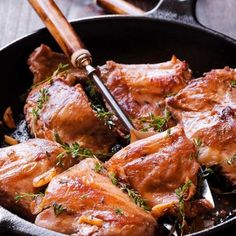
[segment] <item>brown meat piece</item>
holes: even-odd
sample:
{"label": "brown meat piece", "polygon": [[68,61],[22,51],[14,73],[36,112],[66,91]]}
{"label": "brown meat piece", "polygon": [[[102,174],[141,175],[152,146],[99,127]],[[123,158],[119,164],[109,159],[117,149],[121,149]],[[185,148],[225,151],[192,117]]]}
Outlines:
{"label": "brown meat piece", "polygon": [[[27,122],[32,134],[36,137],[54,140],[55,133],[58,134],[63,142],[70,143],[78,142],[82,146],[86,147],[99,152],[109,152],[110,147],[116,142],[116,136],[97,116],[96,112],[91,107],[91,105],[81,85],[77,82],[82,79],[85,79],[83,71],[76,69],[70,69],[58,74],[54,74],[50,80],[40,84],[32,89],[28,96],[24,110],[25,112]],[[36,50],[37,53],[41,52],[40,56],[37,57],[37,63],[35,62],[34,53],[31,56],[30,62],[35,66],[44,68],[43,64],[46,57],[50,60],[54,60],[53,53],[47,48],[46,52],[43,45],[41,48]],[[46,73],[41,70],[37,70],[41,73]],[[45,59],[40,60],[41,56]]]}
{"label": "brown meat piece", "polygon": [[30,67],[30,69],[34,75],[34,83],[38,83],[44,80],[48,77],[50,77],[57,68],[59,63],[67,64],[69,63],[67,58],[62,54],[54,52],[47,46],[42,44],[41,46],[36,49],[35,50],[30,56],[28,63]]}
{"label": "brown meat piece", "polygon": [[[150,113],[156,116],[164,116],[165,107],[164,100],[166,97],[174,94],[184,87],[191,77],[191,73],[186,62],[182,62],[173,56],[171,61],[158,64],[130,65],[119,64],[109,60],[105,65],[100,68],[102,78],[109,89],[120,105],[132,120],[137,129],[141,129],[147,125],[139,120],[144,117],[149,117]],[[173,127],[173,124],[169,125]]]}
{"label": "brown meat piece", "polygon": [[199,155],[198,159],[200,163],[207,166],[220,165],[223,172],[234,185],[236,185],[236,160],[235,156],[236,152],[236,99],[236,70],[228,68],[223,69],[213,70],[203,77],[191,81],[188,86],[183,89],[175,96],[167,100],[168,108],[176,119],[183,125],[187,137],[198,142],[199,148]]}
{"label": "brown meat piece", "polygon": [[63,169],[71,166],[75,163],[74,159],[67,157],[64,160],[64,168],[62,168],[56,165],[57,161],[57,156],[64,151],[60,146],[53,142],[40,139],[32,139],[27,142],[0,149],[0,205],[4,206],[4,207],[18,211],[27,218],[31,218],[32,216],[30,205],[32,199],[28,196],[18,200],[17,204],[15,198],[17,195],[37,193],[50,181],[53,176],[63,171]]}
{"label": "brown meat piece", "polygon": [[146,199],[150,207],[153,207],[153,214],[158,217],[172,210],[178,204],[178,197],[175,192],[176,189],[188,182],[190,182],[189,189],[187,189],[187,195],[186,199],[188,200],[196,193],[197,178],[197,174],[199,170],[199,165],[195,159],[196,152],[194,144],[187,139],[182,128],[178,126],[173,128],[169,131],[163,132],[142,140],[133,143],[124,148],[113,156],[105,165],[109,172],[114,173],[118,178],[127,183],[134,189],[139,192],[144,199]]}
{"label": "brown meat piece", "polygon": [[[95,171],[97,161],[94,159],[86,159],[53,179],[46,190],[46,194],[41,204],[44,210],[37,216],[35,223],[40,226],[46,228],[63,233],[83,236],[92,235],[107,235],[133,236],[154,235],[156,223],[153,217],[148,213],[134,204],[130,198],[117,187],[113,185],[110,179],[102,172]],[[59,205],[62,210],[58,212]]]}

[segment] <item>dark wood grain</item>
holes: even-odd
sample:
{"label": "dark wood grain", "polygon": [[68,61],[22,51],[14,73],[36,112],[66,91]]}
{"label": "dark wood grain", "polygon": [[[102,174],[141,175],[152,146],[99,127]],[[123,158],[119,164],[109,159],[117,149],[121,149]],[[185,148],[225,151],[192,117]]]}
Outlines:
{"label": "dark wood grain", "polygon": [[[36,14],[31,8],[27,0],[0,0],[0,17],[1,15],[0,24],[0,48],[13,40],[44,26]],[[236,0],[198,0],[196,12],[200,22],[208,27],[216,30],[232,37],[236,39]],[[95,5],[93,0],[55,0],[66,16],[70,20],[82,17],[106,14],[103,10]],[[158,0],[127,0],[134,3],[145,10],[150,10]]]}

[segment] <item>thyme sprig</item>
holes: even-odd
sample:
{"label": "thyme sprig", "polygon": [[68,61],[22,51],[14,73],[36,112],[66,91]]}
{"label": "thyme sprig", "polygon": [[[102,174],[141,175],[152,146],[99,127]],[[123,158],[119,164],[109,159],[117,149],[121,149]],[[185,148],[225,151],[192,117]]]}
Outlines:
{"label": "thyme sprig", "polygon": [[98,104],[96,105],[92,105],[93,110],[96,112],[97,116],[100,120],[103,120],[106,125],[111,129],[115,126],[115,123],[113,121],[114,115],[115,114],[109,111],[106,111],[104,107],[102,105]]}
{"label": "thyme sprig", "polygon": [[39,118],[39,113],[42,109],[44,104],[49,100],[49,94],[48,89],[44,88],[43,88],[39,90],[39,96],[37,102],[37,107],[32,109],[32,111],[31,112],[34,118],[37,119]]}
{"label": "thyme sprig", "polygon": [[67,71],[69,68],[69,64],[67,64],[59,63],[57,69],[55,70],[51,76],[49,76],[45,79],[39,82],[34,84],[32,87],[33,88],[34,88],[44,83],[52,80],[52,77],[57,76],[59,73]]}
{"label": "thyme sprig", "polygon": [[34,194],[36,193],[21,193],[16,195],[15,198],[14,197],[16,203],[17,203],[23,198],[27,198],[34,199],[40,196],[43,197],[44,195],[44,194],[40,192],[41,193]]}
{"label": "thyme sprig", "polygon": [[54,214],[57,216],[61,214],[62,212],[66,211],[66,208],[60,204],[54,203],[53,203],[52,207],[53,205]]}
{"label": "thyme sprig", "polygon": [[63,161],[64,159],[67,155],[71,155],[72,157],[73,158],[82,160],[86,158],[94,158],[103,159],[111,156],[113,154],[107,153],[95,153],[90,149],[85,147],[81,147],[79,143],[75,142],[75,143],[70,144],[63,142],[62,141],[60,137],[56,132],[54,135],[54,137],[55,141],[61,145],[61,147],[65,150],[61,153],[56,156],[57,161],[56,165],[59,166],[63,167],[64,165]]}
{"label": "thyme sprig", "polygon": [[115,213],[119,215],[124,215],[123,211],[119,208],[117,208],[116,210],[115,208]]}
{"label": "thyme sprig", "polygon": [[141,130],[145,132],[152,128],[153,130],[158,132],[162,132],[164,128],[167,124],[171,116],[169,111],[166,111],[164,117],[160,116],[156,116],[152,113],[149,114],[149,117],[144,117],[140,118],[141,123],[146,123],[149,125]]}
{"label": "thyme sprig", "polygon": [[231,79],[230,84],[232,88],[236,88],[236,80],[232,80]]}
{"label": "thyme sprig", "polygon": [[183,229],[185,225],[185,205],[184,207],[185,200],[185,196],[187,192],[192,184],[192,181],[190,180],[188,180],[184,185],[180,187],[175,190],[175,194],[177,195],[179,203],[179,211],[181,218],[181,224],[180,222],[179,227],[181,231],[181,235],[183,235]]}
{"label": "thyme sprig", "polygon": [[141,197],[141,195],[136,191],[128,186],[127,184],[119,182],[115,174],[116,173],[110,173],[110,176],[109,174],[112,184],[113,184],[119,187],[122,191],[127,193],[128,195],[133,201],[136,205],[142,208],[147,211],[150,211],[150,209],[147,205],[147,201]]}

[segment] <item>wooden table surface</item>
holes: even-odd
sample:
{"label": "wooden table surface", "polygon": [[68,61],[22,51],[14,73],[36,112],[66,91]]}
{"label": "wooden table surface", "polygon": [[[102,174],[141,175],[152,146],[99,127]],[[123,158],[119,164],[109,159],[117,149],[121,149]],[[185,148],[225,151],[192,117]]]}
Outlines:
{"label": "wooden table surface", "polygon": [[[43,26],[39,19],[30,7],[27,0],[0,0],[0,14],[1,18],[0,23],[0,48],[14,40]],[[196,13],[199,21],[203,24],[209,27],[232,37],[236,39],[236,0],[198,0],[197,4]],[[65,15],[70,19],[74,19],[82,17],[100,15],[105,13],[104,11],[95,5],[94,0],[56,0]],[[129,0],[145,10],[150,9],[159,1],[157,0]]]}

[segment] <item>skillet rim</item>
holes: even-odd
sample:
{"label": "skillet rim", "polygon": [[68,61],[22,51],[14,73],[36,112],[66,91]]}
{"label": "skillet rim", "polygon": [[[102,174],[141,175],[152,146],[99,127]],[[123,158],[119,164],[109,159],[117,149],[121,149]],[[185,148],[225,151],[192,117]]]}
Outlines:
{"label": "skillet rim", "polygon": [[[148,22],[156,22],[177,25],[181,27],[185,27],[187,30],[190,29],[199,33],[206,33],[208,36],[217,38],[226,42],[227,43],[231,44],[236,47],[236,39],[230,37],[224,34],[208,28],[197,22],[191,24],[187,22],[183,22],[173,19],[167,19],[169,18],[155,16],[155,14],[145,14],[141,16],[119,15],[110,14],[112,15],[107,15],[93,16],[85,17],[69,21],[73,27],[81,22],[99,22],[111,20],[140,20]],[[219,230],[226,230],[226,228],[232,226],[236,221],[236,216],[223,222],[209,228],[186,235],[191,236],[197,236],[210,235],[217,232]],[[27,39],[32,37],[36,37],[39,33],[40,34],[48,32],[49,37],[52,37],[48,31],[46,27],[42,27],[32,32],[27,34],[26,34],[1,47],[0,50],[0,56],[1,58],[1,53],[16,44],[18,44]],[[61,235],[65,235],[52,230],[46,229],[36,225],[33,223],[26,220],[30,225],[36,227],[40,230],[47,230],[50,234],[54,233],[55,235],[59,234]],[[16,217],[20,220],[23,225],[24,223],[25,219],[13,213],[5,208],[1,206],[0,207],[10,215],[8,216]],[[15,228],[13,223],[13,227],[8,227],[13,233],[17,231],[17,222],[15,222],[16,226]],[[7,223],[9,220],[3,217],[3,223]],[[1,223],[1,216],[0,218],[0,225]]]}

